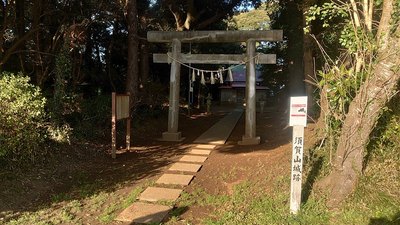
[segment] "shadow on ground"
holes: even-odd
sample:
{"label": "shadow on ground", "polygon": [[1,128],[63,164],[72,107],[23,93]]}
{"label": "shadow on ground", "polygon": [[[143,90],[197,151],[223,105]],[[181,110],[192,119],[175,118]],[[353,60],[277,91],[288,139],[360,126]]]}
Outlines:
{"label": "shadow on ground", "polygon": [[[103,192],[112,192],[123,187],[128,187],[128,192],[137,184],[154,180],[172,163],[179,159],[192,145],[192,141],[203,132],[224,116],[226,111],[209,115],[201,114],[190,117],[184,114],[180,115],[180,129],[186,138],[183,142],[177,143],[157,141],[162,132],[166,131],[167,123],[166,117],[148,124],[142,124],[147,128],[140,132],[133,129],[131,137],[133,143],[130,151],[118,150],[116,159],[112,159],[110,155],[110,140],[99,140],[95,143],[74,143],[61,149],[57,149],[58,153],[46,164],[35,165],[22,171],[0,170],[0,222],[10,220],[24,212],[34,212],[65,200],[79,200]],[[123,139],[119,140],[119,144],[124,143]]]}
{"label": "shadow on ground", "polygon": [[[156,140],[167,128],[167,120],[165,116],[157,121],[141,125],[148,129],[140,131],[133,130],[131,137],[133,141],[131,152],[119,151],[116,159],[110,159],[110,140],[100,140],[96,143],[76,143],[63,149],[56,158],[46,165],[40,165],[34,166],[28,170],[18,172],[12,171],[0,171],[0,218],[9,213],[17,217],[24,212],[33,212],[65,200],[78,200],[102,192],[113,192],[122,186],[131,187],[144,182],[154,180],[172,163],[179,159],[192,146],[192,142],[201,134],[234,108],[215,107],[214,113],[210,115],[204,114],[195,114],[191,116],[180,115],[179,129],[186,138],[182,143],[161,142]],[[234,154],[262,151],[268,151],[290,143],[291,129],[287,126],[287,121],[281,111],[272,110],[261,114],[257,113],[257,134],[261,136],[261,144],[254,146],[238,146],[237,143],[244,133],[244,120],[243,115],[230,137],[226,145],[220,146],[217,151],[222,154]],[[188,208],[183,208],[172,211],[180,214],[186,212]],[[13,219],[6,216],[6,220]],[[120,139],[119,143],[124,143]]]}
{"label": "shadow on ground", "polygon": [[230,154],[237,154],[260,151],[266,151],[271,150],[290,143],[291,139],[292,129],[288,125],[288,119],[286,114],[274,108],[269,108],[271,109],[263,113],[257,113],[257,126],[256,133],[260,138],[260,145],[252,145],[246,146],[238,145],[238,142],[241,141],[245,131],[245,114],[243,114],[225,145],[219,147],[219,151],[223,153]]}
{"label": "shadow on ground", "polygon": [[400,212],[397,212],[395,216],[392,218],[371,218],[369,224],[370,225],[396,225],[400,224]]}

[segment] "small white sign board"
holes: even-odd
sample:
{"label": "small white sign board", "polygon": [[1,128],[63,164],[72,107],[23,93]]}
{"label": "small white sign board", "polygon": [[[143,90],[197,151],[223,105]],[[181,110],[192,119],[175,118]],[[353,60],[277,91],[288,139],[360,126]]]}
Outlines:
{"label": "small white sign board", "polygon": [[307,96],[301,96],[299,97],[291,97],[290,102],[290,111],[289,126],[303,126],[305,127],[307,123]]}
{"label": "small white sign board", "polygon": [[304,128],[307,124],[307,96],[302,96],[300,97],[291,97],[290,104],[290,114],[289,125],[293,127],[292,150],[291,176],[290,206],[290,212],[296,214],[300,208],[301,200],[302,171],[303,161],[304,132]]}

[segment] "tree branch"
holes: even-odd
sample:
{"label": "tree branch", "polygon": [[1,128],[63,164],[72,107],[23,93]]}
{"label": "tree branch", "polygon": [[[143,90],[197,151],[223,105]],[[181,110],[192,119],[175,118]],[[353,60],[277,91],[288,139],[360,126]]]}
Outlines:
{"label": "tree branch", "polygon": [[196,29],[203,29],[210,25],[210,24],[214,23],[225,16],[226,14],[226,12],[224,11],[222,12],[218,12],[212,17],[211,17],[204,21],[198,24],[197,23]]}
{"label": "tree branch", "polygon": [[367,30],[371,32],[372,30],[372,15],[369,14],[372,14],[373,0],[363,0],[363,12],[365,20],[365,22]]}
{"label": "tree branch", "polygon": [[357,28],[360,27],[360,21],[359,17],[358,10],[355,0],[350,0],[352,6],[353,12],[354,21]]}
{"label": "tree branch", "polygon": [[184,15],[184,13],[178,6],[176,1],[166,1],[167,4],[169,9],[173,15],[175,19],[176,23],[176,29],[179,31],[183,30],[185,23],[183,19]]}
{"label": "tree branch", "polygon": [[373,14],[374,2],[373,0],[369,0],[369,9],[368,14],[370,21],[369,26],[369,30],[372,31],[372,26]]}
{"label": "tree branch", "polygon": [[188,30],[190,30],[192,22],[193,22],[197,19],[196,16],[196,10],[194,6],[194,0],[188,0],[188,5],[187,9],[186,18],[184,25],[184,27]]}
{"label": "tree branch", "polygon": [[28,32],[23,36],[14,44],[6,51],[4,55],[0,61],[0,68],[7,62],[10,57],[18,47],[22,44],[32,35],[37,31],[40,29],[33,29]]}
{"label": "tree branch", "polygon": [[382,48],[386,49],[387,48],[390,31],[390,24],[391,16],[393,9],[393,0],[384,0],[383,3],[382,11],[382,15],[380,21],[378,29],[377,36],[378,41],[382,44]]}

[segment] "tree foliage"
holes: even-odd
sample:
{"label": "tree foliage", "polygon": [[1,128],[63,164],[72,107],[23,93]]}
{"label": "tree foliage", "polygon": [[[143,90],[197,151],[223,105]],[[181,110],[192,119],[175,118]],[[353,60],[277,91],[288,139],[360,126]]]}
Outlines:
{"label": "tree foliage", "polygon": [[224,1],[226,0],[210,1],[182,0],[177,1],[171,0],[163,0],[163,4],[167,7],[174,17],[176,26],[176,30],[180,31],[187,30],[203,30],[220,21],[228,16],[233,14],[234,9],[239,10],[245,10],[250,7],[260,4],[262,2],[259,0],[234,0]]}
{"label": "tree foliage", "polygon": [[270,15],[276,11],[277,4],[272,4],[263,3],[258,7],[247,12],[240,12],[235,15],[233,15],[229,22],[228,26],[230,26],[232,30],[233,29],[244,30],[269,30],[270,28],[271,23],[269,15]]}

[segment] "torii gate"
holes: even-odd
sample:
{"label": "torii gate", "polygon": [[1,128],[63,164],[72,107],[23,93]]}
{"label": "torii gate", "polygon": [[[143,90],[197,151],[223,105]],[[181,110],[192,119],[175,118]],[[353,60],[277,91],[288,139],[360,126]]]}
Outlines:
{"label": "torii gate", "polygon": [[[170,60],[167,54],[153,54],[153,61],[156,63],[166,63],[171,61],[170,82],[169,109],[168,126],[168,130],[162,134],[162,140],[169,141],[183,141],[182,134],[178,130],[179,109],[180,75],[180,63],[207,64],[237,64],[246,61],[246,99],[245,122],[245,133],[239,144],[246,145],[255,145],[260,143],[260,137],[256,136],[256,88],[255,61],[256,55],[255,51],[256,47],[256,41],[282,41],[283,37],[283,30],[273,30],[261,31],[257,30],[255,31],[190,31],[180,32],[172,31],[168,32],[162,31],[151,31],[147,33],[147,39],[149,42],[166,43],[172,43],[172,49],[171,58],[178,60]],[[234,42],[246,42],[246,55],[220,54],[181,54],[181,43],[231,43]],[[272,54],[261,54],[258,58],[258,63],[263,64],[276,64],[276,55]]]}

